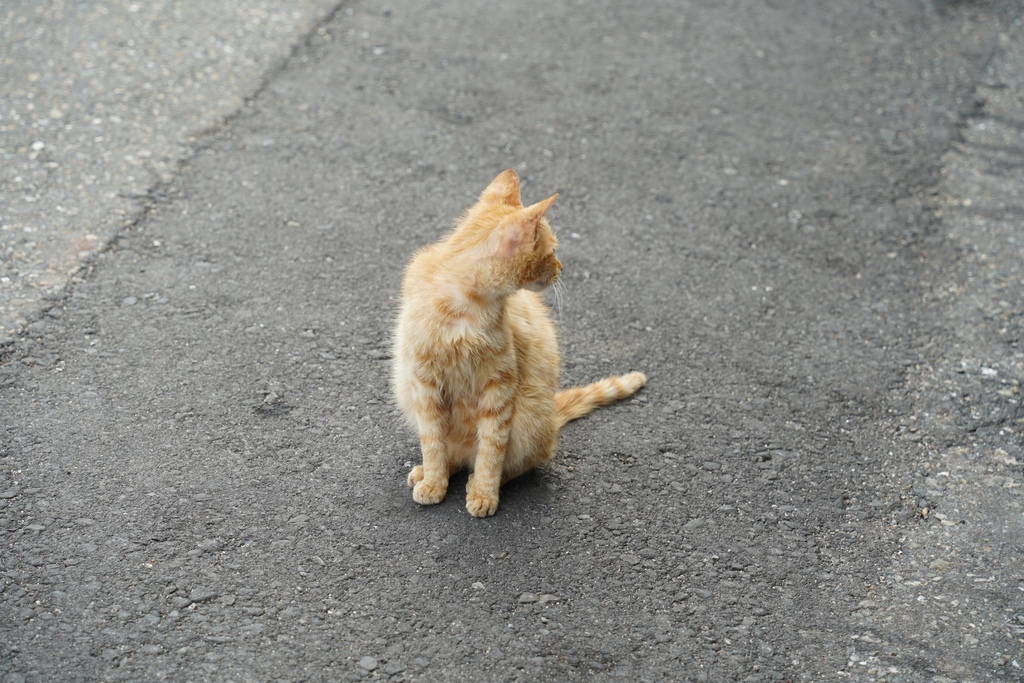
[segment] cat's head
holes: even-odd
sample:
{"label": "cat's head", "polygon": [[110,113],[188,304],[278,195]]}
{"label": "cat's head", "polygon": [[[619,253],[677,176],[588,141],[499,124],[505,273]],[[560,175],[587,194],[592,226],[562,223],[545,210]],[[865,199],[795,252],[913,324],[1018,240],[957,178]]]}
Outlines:
{"label": "cat's head", "polygon": [[522,205],[517,174],[511,170],[506,170],[495,178],[482,193],[478,201],[467,213],[460,230],[467,229],[476,235],[482,255],[488,264],[493,284],[497,289],[512,291],[523,288],[533,291],[540,291],[552,285],[557,279],[563,267],[555,253],[558,242],[544,215],[557,198],[557,194],[528,207]]}

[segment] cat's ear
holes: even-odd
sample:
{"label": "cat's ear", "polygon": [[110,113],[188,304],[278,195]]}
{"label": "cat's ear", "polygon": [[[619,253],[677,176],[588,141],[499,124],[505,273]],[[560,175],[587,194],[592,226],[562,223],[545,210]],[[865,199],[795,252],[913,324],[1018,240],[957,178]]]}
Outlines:
{"label": "cat's ear", "polygon": [[481,199],[521,208],[520,187],[519,177],[514,170],[508,169],[497,176],[488,186],[481,195]]}
{"label": "cat's ear", "polygon": [[501,222],[498,233],[499,237],[498,245],[495,254],[498,258],[505,259],[513,257],[521,245],[533,242],[537,236],[537,228],[542,217],[558,197],[556,194],[544,200],[511,215]]}
{"label": "cat's ear", "polygon": [[556,193],[548,198],[531,206],[526,208],[523,212],[533,217],[534,217],[535,225],[556,200],[559,195]]}

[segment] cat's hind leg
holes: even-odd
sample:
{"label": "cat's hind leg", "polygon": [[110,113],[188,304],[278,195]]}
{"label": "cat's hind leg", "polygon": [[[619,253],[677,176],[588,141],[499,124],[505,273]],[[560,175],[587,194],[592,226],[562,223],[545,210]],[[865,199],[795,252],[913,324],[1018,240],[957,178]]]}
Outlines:
{"label": "cat's hind leg", "polygon": [[412,489],[423,479],[423,469],[422,465],[415,465],[409,473],[407,479],[408,487]]}
{"label": "cat's hind leg", "polygon": [[553,410],[547,405],[543,405],[531,412],[524,410],[517,416],[510,439],[507,457],[504,463],[501,479],[501,486],[533,469],[550,461],[553,456],[557,441],[558,428],[553,419]]}

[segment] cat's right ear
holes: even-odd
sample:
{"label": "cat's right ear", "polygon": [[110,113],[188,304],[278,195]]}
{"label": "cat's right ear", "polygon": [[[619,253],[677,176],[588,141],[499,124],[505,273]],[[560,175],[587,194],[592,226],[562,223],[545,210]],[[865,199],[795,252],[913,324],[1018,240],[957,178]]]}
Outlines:
{"label": "cat's right ear", "polygon": [[495,202],[515,207],[522,207],[520,195],[520,185],[519,178],[514,170],[508,169],[497,176],[488,186],[481,195],[481,200]]}

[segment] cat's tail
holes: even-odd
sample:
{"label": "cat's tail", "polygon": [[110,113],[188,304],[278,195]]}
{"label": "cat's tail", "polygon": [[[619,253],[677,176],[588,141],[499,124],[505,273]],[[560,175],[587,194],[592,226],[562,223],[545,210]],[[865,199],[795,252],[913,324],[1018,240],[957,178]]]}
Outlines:
{"label": "cat's tail", "polygon": [[596,408],[633,395],[646,383],[646,376],[639,371],[623,375],[610,377],[585,386],[569,388],[558,392],[555,397],[557,422],[559,427],[590,412]]}

